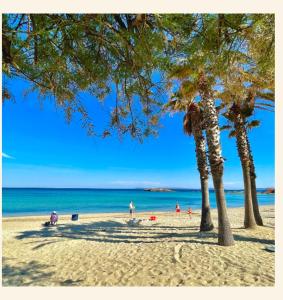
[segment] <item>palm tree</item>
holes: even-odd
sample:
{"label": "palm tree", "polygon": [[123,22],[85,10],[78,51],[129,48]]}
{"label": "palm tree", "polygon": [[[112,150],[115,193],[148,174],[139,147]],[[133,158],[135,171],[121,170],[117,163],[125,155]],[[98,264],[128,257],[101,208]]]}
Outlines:
{"label": "palm tree", "polygon": [[206,143],[205,138],[203,134],[203,122],[202,111],[200,107],[197,103],[191,103],[188,107],[187,111],[184,117],[183,124],[184,132],[189,135],[193,135],[194,137],[196,148],[195,150],[196,154],[198,169],[200,176],[201,187],[202,197],[202,211],[201,218],[200,231],[209,231],[213,230],[214,226],[212,222],[210,210],[209,196],[208,179],[209,172],[208,168],[206,152]]}
{"label": "palm tree", "polygon": [[[202,99],[203,115],[209,156],[209,160],[216,196],[218,212],[219,228],[218,241],[220,245],[232,245],[234,242],[227,214],[226,204],[223,183],[223,159],[221,154],[220,133],[218,122],[218,117],[212,90],[218,80],[222,81],[230,71],[230,66],[236,63],[247,68],[256,70],[260,79],[265,78],[268,71],[273,79],[274,77],[274,16],[270,15],[213,15],[210,14],[206,15],[196,15],[196,21],[193,28],[185,29],[182,22],[178,24],[175,20],[172,32],[176,34],[176,40],[171,41],[173,46],[178,40],[178,49],[181,48],[183,52],[177,59],[173,59],[173,64],[177,64],[177,73],[181,74],[181,78],[185,80],[191,77],[198,78],[198,91]],[[179,66],[180,59],[183,65]]]}
{"label": "palm tree", "polygon": [[234,102],[230,109],[225,115],[228,119],[232,121],[234,125],[238,154],[240,158],[242,167],[244,185],[245,197],[245,207],[244,228],[256,228],[256,221],[254,215],[253,206],[251,185],[250,172],[250,153],[247,141],[247,134],[244,120],[241,113],[241,108],[238,103]]}
{"label": "palm tree", "polygon": [[227,213],[226,203],[223,182],[223,158],[221,153],[220,136],[220,129],[218,123],[218,116],[209,82],[205,73],[204,72],[200,72],[199,78],[198,82],[199,92],[202,98],[203,108],[204,106],[203,114],[205,123],[205,127],[207,142],[209,153],[209,160],[216,196],[217,205],[218,213],[218,244],[225,246],[229,246],[234,244],[234,239],[232,233],[230,224]]}
{"label": "palm tree", "polygon": [[[241,110],[241,114],[243,117],[247,130],[260,126],[260,121],[256,120],[252,120],[252,121],[248,123],[247,120],[249,117],[253,115],[255,108],[269,110],[275,107],[274,106],[273,103],[269,104],[274,101],[274,95],[272,85],[273,87],[273,80],[267,79],[267,83],[264,79],[264,86],[260,85],[253,85],[252,89],[248,91],[248,96],[244,106]],[[251,190],[252,196],[252,200],[254,215],[257,225],[263,226],[263,222],[260,214],[258,202],[257,198],[256,181],[256,174],[253,156],[249,139],[248,135],[247,133],[246,140],[249,154],[250,172]],[[261,99],[261,102],[256,102],[255,99]],[[264,100],[270,102],[268,103],[262,101]],[[264,87],[267,88],[263,93]]]}
{"label": "palm tree", "polygon": [[[274,81],[273,76],[266,76],[273,73],[268,70],[262,71],[260,75],[257,70],[252,68],[246,70],[238,64],[230,65],[230,70],[223,80],[224,90],[218,93],[217,97],[222,100],[221,108],[227,107],[227,111],[222,115],[233,124],[233,129],[229,136],[236,137],[237,148],[243,171],[243,175],[245,191],[245,215],[244,224],[245,228],[252,228],[258,225],[262,226],[263,222],[259,210],[257,197],[255,167],[248,135],[247,130],[259,125],[259,121],[253,120],[249,124],[247,120],[254,114],[255,109],[260,109],[269,110],[274,107],[274,92],[273,94]],[[223,129],[228,129],[232,126],[224,126]]]}
{"label": "palm tree", "polygon": [[[257,197],[256,178],[256,173],[254,161],[251,147],[248,134],[248,130],[252,130],[251,129],[259,126],[261,121],[257,120],[253,120],[249,122],[247,120],[248,117],[251,116],[251,110],[249,113],[246,108],[245,110],[245,105],[243,108],[243,105],[237,105],[240,110],[240,114],[243,122],[242,126],[245,127],[241,130],[245,130],[246,141],[246,145],[249,157],[250,180],[251,188],[252,205],[253,207],[254,217],[257,225],[262,226],[263,226],[263,222],[262,218],[260,214],[258,201]],[[237,137],[237,130],[235,124],[229,135],[229,137]],[[233,127],[229,125],[227,126],[223,126],[223,129],[230,129]],[[227,113],[222,115],[224,115],[224,116],[232,121],[228,114]],[[253,105],[252,111],[254,110],[254,106]]]}
{"label": "palm tree", "polygon": [[201,96],[201,106],[203,107],[202,116],[204,129],[206,133],[206,137],[208,149],[208,157],[211,170],[216,198],[218,214],[218,244],[224,246],[230,246],[234,244],[234,240],[231,229],[230,223],[228,217],[223,182],[223,158],[221,154],[220,135],[220,131],[218,123],[218,116],[215,105],[214,98],[212,94],[212,86],[215,85],[215,78],[213,74],[208,79],[204,72],[197,68],[186,63],[181,63],[183,64],[175,66],[170,75],[171,78],[175,78],[182,82],[182,86],[186,91],[185,95],[197,94]]}
{"label": "palm tree", "polygon": [[[179,93],[175,93],[174,97],[178,99],[171,101],[165,105],[165,109],[175,112],[178,111],[187,111],[183,119],[183,125],[184,133],[194,137],[196,147],[195,149],[197,161],[198,169],[200,176],[201,187],[202,197],[202,211],[201,216],[200,231],[209,231],[213,230],[214,226],[211,217],[209,197],[208,181],[209,171],[206,153],[206,145],[205,138],[203,134],[203,123],[202,110],[199,105],[191,100],[188,101],[184,100],[184,96]],[[181,91],[184,92],[184,90],[181,86]]]}
{"label": "palm tree", "polygon": [[262,218],[260,214],[258,202],[257,198],[256,179],[256,174],[254,162],[250,144],[249,139],[247,134],[247,143],[249,152],[250,164],[250,174],[251,186],[252,200],[254,216],[256,221],[257,225],[262,226],[263,226],[263,222]]}
{"label": "palm tree", "polygon": [[[256,174],[254,162],[250,143],[248,134],[246,134],[246,140],[248,148],[249,154],[250,171],[251,191],[252,201],[254,216],[257,225],[262,226],[263,226],[263,223],[262,218],[260,214],[258,201],[257,199],[256,178]],[[250,122],[245,121],[246,132],[247,132],[253,128],[259,126],[260,122],[259,120],[253,120]],[[236,130],[231,128],[233,127],[229,125],[224,125],[226,126],[222,126],[222,129],[232,129],[229,134],[229,137],[235,137],[236,135]]]}

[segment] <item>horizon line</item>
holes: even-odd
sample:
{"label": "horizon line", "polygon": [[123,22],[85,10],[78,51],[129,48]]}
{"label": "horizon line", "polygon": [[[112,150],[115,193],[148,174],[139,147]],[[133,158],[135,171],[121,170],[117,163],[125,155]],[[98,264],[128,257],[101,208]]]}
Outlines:
{"label": "horizon line", "polygon": [[[118,187],[113,187],[109,188],[105,187],[2,187],[2,189],[94,189],[113,190],[140,190],[151,189],[151,187],[122,187],[124,188]],[[201,190],[201,188],[178,187],[177,187],[161,187],[161,189],[165,188],[174,190],[175,189],[194,190]],[[224,190],[238,190],[242,191],[245,189],[243,188],[224,188]],[[270,186],[266,187],[257,187],[257,189],[267,189],[274,188],[273,186]],[[209,188],[209,190],[214,190],[213,186],[212,188]]]}

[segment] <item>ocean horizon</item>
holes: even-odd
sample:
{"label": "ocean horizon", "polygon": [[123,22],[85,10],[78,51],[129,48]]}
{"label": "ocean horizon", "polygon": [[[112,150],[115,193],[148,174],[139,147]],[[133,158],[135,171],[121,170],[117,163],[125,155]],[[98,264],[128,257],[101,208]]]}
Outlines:
{"label": "ocean horizon", "polygon": [[[51,211],[55,210],[59,214],[70,214],[77,213],[81,214],[90,213],[115,213],[113,212],[123,213],[128,212],[128,206],[130,201],[134,202],[137,212],[174,211],[177,201],[183,211],[189,208],[196,209],[201,209],[201,189],[169,188],[174,191],[168,192],[153,192],[145,191],[144,188],[129,188],[125,189],[117,188],[113,189],[97,188],[37,188],[23,187],[12,188],[2,187],[2,215],[5,217],[14,216],[49,215]],[[226,195],[227,207],[244,207],[244,196],[243,189],[226,189]],[[259,193],[258,196],[259,205],[270,205],[274,204],[275,198],[274,194],[263,194]],[[214,190],[209,189],[211,208],[216,208],[216,202]],[[266,190],[262,188],[257,191],[259,192]]]}

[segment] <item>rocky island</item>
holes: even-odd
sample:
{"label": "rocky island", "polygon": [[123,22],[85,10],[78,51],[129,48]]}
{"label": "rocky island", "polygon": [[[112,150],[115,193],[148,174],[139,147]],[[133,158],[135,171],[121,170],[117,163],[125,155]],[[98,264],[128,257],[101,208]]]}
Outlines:
{"label": "rocky island", "polygon": [[144,191],[155,192],[172,192],[173,190],[166,188],[147,188],[145,189],[144,190]]}
{"label": "rocky island", "polygon": [[274,194],[275,192],[275,188],[268,188],[262,193],[265,194]]}

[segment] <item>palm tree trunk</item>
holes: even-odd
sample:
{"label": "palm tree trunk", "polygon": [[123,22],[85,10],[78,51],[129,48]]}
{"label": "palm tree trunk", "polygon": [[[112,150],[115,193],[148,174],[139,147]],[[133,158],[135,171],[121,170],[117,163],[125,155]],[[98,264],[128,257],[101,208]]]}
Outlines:
{"label": "palm tree trunk", "polygon": [[243,172],[243,176],[245,195],[245,207],[244,228],[252,228],[256,227],[256,222],[254,216],[252,200],[251,182],[250,175],[250,159],[248,147],[247,142],[247,137],[245,125],[243,119],[241,115],[239,106],[234,103],[230,111],[233,115],[236,136],[236,140],[238,152],[241,162]]}
{"label": "palm tree trunk", "polygon": [[257,198],[256,181],[256,176],[254,163],[253,156],[252,154],[248,136],[247,137],[247,143],[249,152],[250,162],[250,172],[251,186],[252,200],[254,216],[256,221],[257,225],[262,226],[263,226],[263,222],[260,214],[258,202]]}
{"label": "palm tree trunk", "polygon": [[202,178],[200,179],[201,183],[202,201],[202,209],[201,218],[200,231],[210,231],[214,229],[214,226],[211,217],[209,198],[208,178]]}
{"label": "palm tree trunk", "polygon": [[221,154],[220,137],[220,130],[218,124],[218,116],[216,111],[215,104],[208,86],[206,78],[204,73],[201,73],[199,80],[199,91],[201,95],[204,106],[204,115],[206,134],[209,153],[209,159],[216,197],[217,206],[218,212],[218,242],[220,245],[227,246],[233,245],[234,241],[227,213],[226,203],[223,184],[222,178],[223,176],[223,159]]}
{"label": "palm tree trunk", "polygon": [[214,187],[216,195],[218,214],[218,241],[219,245],[228,246],[234,245],[234,240],[231,229],[230,223],[228,218],[226,204],[222,175],[218,175],[219,174],[217,171],[217,175],[212,176],[213,178]]}
{"label": "palm tree trunk", "polygon": [[195,141],[196,147],[195,151],[197,160],[198,169],[200,176],[201,187],[202,197],[202,209],[201,218],[200,231],[209,231],[213,230],[214,226],[211,217],[209,198],[208,179],[209,172],[208,167],[206,154],[206,150],[205,139],[202,133],[202,127],[200,113],[199,109],[192,113],[192,129]]}
{"label": "palm tree trunk", "polygon": [[245,208],[244,227],[247,228],[255,228],[256,226],[256,222],[254,217],[252,201],[251,186],[250,174],[249,167],[249,163],[245,162],[247,163],[242,163],[243,177],[244,182],[245,198]]}

